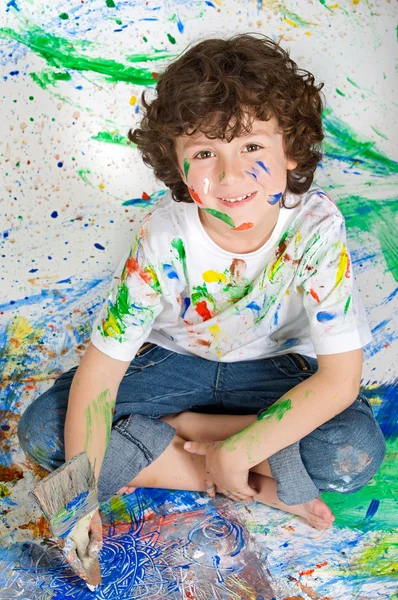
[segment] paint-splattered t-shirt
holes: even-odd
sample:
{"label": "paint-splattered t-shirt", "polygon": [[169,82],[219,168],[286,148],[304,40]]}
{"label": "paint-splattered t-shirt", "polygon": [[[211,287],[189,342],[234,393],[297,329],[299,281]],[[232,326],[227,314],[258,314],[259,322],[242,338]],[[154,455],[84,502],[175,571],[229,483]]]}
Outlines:
{"label": "paint-splattered t-shirt", "polygon": [[142,222],[138,233],[127,255],[123,257],[116,271],[107,300],[93,326],[91,341],[100,351],[118,360],[131,361],[144,341],[150,341],[181,354],[193,354],[209,360],[230,362],[263,358],[283,353],[294,352],[315,357],[319,354],[332,354],[361,348],[372,340],[364,309],[354,279],[346,238],[344,218],[336,206],[322,190],[314,186],[302,196],[287,195],[287,202],[294,208],[281,208],[276,226],[266,244],[252,253],[236,254],[223,250],[208,236],[201,223],[196,204],[175,203],[168,192],[154,210]]}

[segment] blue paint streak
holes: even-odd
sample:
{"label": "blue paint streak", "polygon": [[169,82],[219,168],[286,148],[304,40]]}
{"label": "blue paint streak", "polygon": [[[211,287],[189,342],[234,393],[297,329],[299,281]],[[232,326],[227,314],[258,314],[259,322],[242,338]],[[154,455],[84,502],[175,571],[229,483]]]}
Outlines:
{"label": "blue paint streak", "polygon": [[256,165],[257,164],[268,174],[270,174],[270,169],[262,162],[264,161],[256,161]]}
{"label": "blue paint streak", "polygon": [[374,499],[373,498],[368,508],[367,512],[365,516],[366,520],[368,517],[369,519],[373,517],[376,513],[378,509],[380,504],[380,500]]}
{"label": "blue paint streak", "polygon": [[102,250],[106,249],[101,245],[99,243],[95,243],[94,245],[97,249]]}
{"label": "blue paint streak", "polygon": [[332,320],[337,316],[335,314],[329,313],[325,311],[321,311],[317,313],[316,317],[318,321],[318,322],[323,323],[328,322]]}
{"label": "blue paint streak", "polygon": [[183,300],[183,311],[181,315],[181,318],[184,318],[187,310],[189,307],[191,303],[191,301],[189,297],[185,297]]}
{"label": "blue paint streak", "polygon": [[272,195],[270,195],[268,200],[267,201],[269,204],[274,205],[280,201],[282,197],[283,193],[282,192]]}
{"label": "blue paint streak", "polygon": [[178,280],[179,278],[177,273],[172,265],[165,263],[167,264],[163,264],[163,269],[169,279],[176,279]]}

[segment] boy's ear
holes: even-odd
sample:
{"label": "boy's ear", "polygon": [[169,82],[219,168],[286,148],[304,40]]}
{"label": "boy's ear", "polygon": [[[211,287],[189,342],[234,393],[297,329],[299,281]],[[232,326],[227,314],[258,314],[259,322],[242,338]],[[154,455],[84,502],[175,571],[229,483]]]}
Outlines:
{"label": "boy's ear", "polygon": [[294,170],[297,166],[298,165],[297,161],[296,161],[292,159],[288,158],[287,161],[287,170]]}

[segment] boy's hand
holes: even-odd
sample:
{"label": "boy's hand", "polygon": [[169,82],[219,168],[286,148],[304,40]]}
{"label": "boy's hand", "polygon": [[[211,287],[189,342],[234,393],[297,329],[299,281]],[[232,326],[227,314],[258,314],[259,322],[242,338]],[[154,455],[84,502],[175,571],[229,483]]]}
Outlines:
{"label": "boy's hand", "polygon": [[87,533],[87,537],[79,540],[79,546],[72,537],[68,537],[58,541],[58,542],[62,549],[66,559],[73,571],[86,581],[87,581],[87,575],[83,566],[83,561],[86,556],[92,559],[97,558],[98,554],[102,547],[102,523],[98,510],[97,510],[90,521],[89,527]]}
{"label": "boy's hand", "polygon": [[184,443],[184,449],[192,453],[204,456],[206,457],[205,472],[205,487],[207,495],[214,499],[217,485],[217,491],[236,501],[246,501],[251,502],[253,498],[258,492],[248,485],[248,470],[245,468],[240,469],[233,453],[224,451],[220,447],[223,441],[210,443],[188,442]]}

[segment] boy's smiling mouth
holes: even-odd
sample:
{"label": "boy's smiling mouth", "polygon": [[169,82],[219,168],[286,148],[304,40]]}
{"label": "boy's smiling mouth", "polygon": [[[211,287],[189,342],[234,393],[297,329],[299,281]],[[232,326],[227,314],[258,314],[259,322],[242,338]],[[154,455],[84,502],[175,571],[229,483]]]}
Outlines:
{"label": "boy's smiling mouth", "polygon": [[256,196],[257,192],[252,192],[243,196],[239,196],[235,198],[226,198],[220,197],[218,198],[219,202],[223,204],[225,206],[233,207],[234,206],[241,206],[251,201]]}

